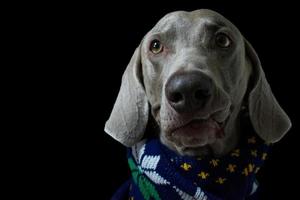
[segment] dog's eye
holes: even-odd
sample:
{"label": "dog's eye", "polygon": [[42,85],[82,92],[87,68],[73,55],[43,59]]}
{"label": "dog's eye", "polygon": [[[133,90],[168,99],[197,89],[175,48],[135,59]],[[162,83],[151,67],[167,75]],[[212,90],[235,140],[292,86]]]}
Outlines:
{"label": "dog's eye", "polygon": [[232,41],[231,40],[227,35],[223,33],[220,33],[216,35],[216,43],[219,47],[223,48],[227,48],[231,46]]}
{"label": "dog's eye", "polygon": [[150,51],[155,54],[157,54],[161,52],[162,52],[163,48],[163,46],[159,40],[156,39],[152,41],[150,45]]}

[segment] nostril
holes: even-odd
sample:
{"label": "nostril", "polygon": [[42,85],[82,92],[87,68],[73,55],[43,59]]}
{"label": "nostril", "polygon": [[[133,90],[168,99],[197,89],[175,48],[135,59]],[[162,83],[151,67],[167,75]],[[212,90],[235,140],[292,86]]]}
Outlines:
{"label": "nostril", "polygon": [[171,101],[175,103],[177,103],[183,100],[183,95],[182,94],[178,92],[174,92],[172,95],[171,93],[170,100]]}

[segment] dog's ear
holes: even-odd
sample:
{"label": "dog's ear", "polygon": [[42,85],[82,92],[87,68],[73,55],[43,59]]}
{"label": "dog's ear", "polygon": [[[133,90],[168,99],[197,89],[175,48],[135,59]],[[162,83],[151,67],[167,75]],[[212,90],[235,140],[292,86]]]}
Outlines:
{"label": "dog's ear", "polygon": [[148,121],[149,108],[147,99],[142,82],[142,71],[140,51],[140,46],[135,51],[133,56],[124,73],[122,79],[121,87],[117,98],[110,116],[108,120],[105,125],[105,132],[106,132],[115,139],[126,146],[132,146],[142,138]]}
{"label": "dog's ear", "polygon": [[253,82],[251,85],[248,102],[249,106],[249,113],[251,122],[256,132],[262,139],[268,143],[273,143],[279,141],[287,132],[290,129],[291,125],[290,119],[281,107],[275,98],[267,81],[259,59],[254,49],[249,42],[245,38],[245,52],[247,61],[252,67],[252,76]]}

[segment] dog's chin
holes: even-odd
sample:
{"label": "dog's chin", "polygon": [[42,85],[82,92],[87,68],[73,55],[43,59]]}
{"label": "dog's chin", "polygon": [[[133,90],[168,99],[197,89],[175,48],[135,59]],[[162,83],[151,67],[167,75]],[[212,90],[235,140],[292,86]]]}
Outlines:
{"label": "dog's chin", "polygon": [[168,134],[166,134],[166,142],[165,140],[166,145],[178,152],[180,155],[195,156],[203,156],[213,154],[211,147],[214,143],[216,143],[218,139],[223,138],[224,135],[222,125],[218,123],[212,119],[208,119],[206,120],[193,120],[185,125],[176,129]]}
{"label": "dog's chin", "polygon": [[198,147],[174,147],[178,150],[176,150],[180,155],[185,156],[186,156],[203,157],[208,155],[212,155],[213,153],[211,147],[210,149],[210,145],[204,145],[206,146]]}

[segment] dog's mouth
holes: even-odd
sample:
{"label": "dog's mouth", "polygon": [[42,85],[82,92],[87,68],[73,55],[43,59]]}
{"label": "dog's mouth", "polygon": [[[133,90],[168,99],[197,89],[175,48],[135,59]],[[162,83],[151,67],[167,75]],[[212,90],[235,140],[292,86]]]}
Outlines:
{"label": "dog's mouth", "polygon": [[210,134],[216,134],[216,136],[221,137],[223,137],[223,129],[225,122],[218,122],[210,118],[205,120],[203,119],[194,119],[182,126],[175,129],[172,133],[172,135],[175,135],[180,134],[184,136],[196,136],[202,133]]}
{"label": "dog's mouth", "polygon": [[193,119],[187,123],[182,126],[178,127],[174,130],[171,133],[169,139],[185,150],[193,148],[200,148],[213,143],[218,139],[220,139],[224,137],[224,127],[226,123],[226,119],[222,122],[218,122],[211,118],[207,118],[209,119]]}

